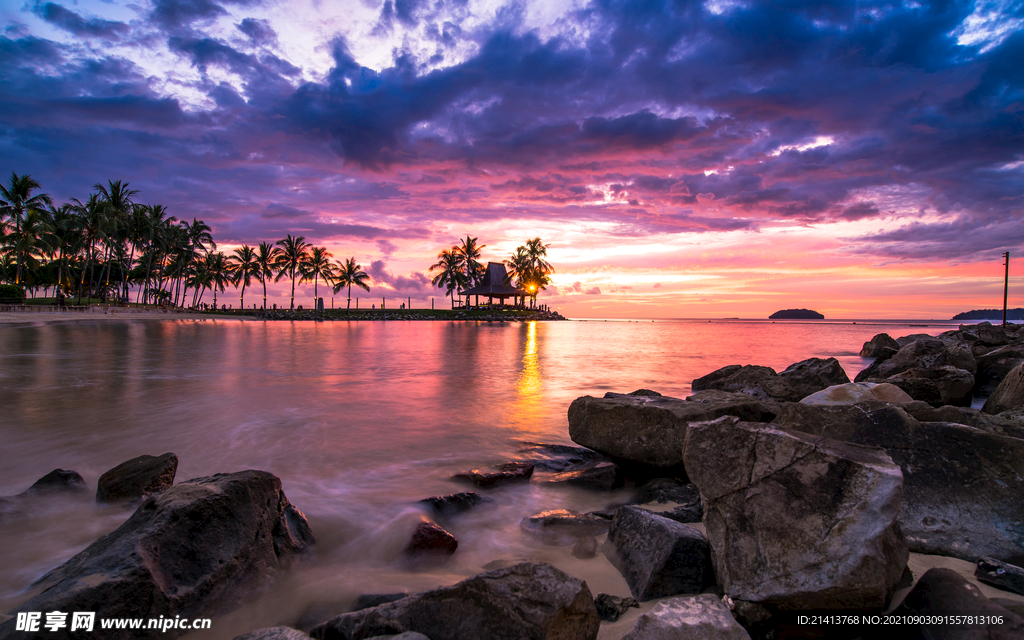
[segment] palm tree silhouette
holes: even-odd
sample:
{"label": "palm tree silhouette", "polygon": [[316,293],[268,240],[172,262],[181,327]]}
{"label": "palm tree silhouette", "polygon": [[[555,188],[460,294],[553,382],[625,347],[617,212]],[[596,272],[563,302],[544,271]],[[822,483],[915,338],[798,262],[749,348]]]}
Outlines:
{"label": "palm tree silhouette", "polygon": [[286,275],[289,275],[292,283],[291,294],[290,310],[294,310],[295,277],[299,272],[311,245],[305,242],[304,236],[293,237],[291,234],[287,234],[285,239],[279,240],[276,244],[280,246],[280,251],[275,262],[275,268],[279,271],[275,281],[276,282]]}
{"label": "palm tree silhouette", "polygon": [[335,294],[339,293],[343,288],[347,287],[348,291],[347,296],[347,301],[346,314],[350,313],[351,295],[351,287],[354,285],[370,292],[370,287],[365,281],[369,279],[369,274],[363,271],[361,266],[356,261],[354,257],[349,257],[344,263],[338,262],[334,277],[335,284],[334,289]]}
{"label": "palm tree silhouette", "polygon": [[334,256],[324,247],[312,247],[307,255],[305,260],[300,266],[303,280],[307,281],[310,279],[314,279],[314,310],[316,308],[318,297],[318,279],[323,278],[329,285],[335,273],[335,268],[329,259]]}
{"label": "palm tree silhouette", "polygon": [[472,238],[468,236],[460,240],[462,244],[455,248],[461,255],[466,277],[465,282],[467,286],[474,286],[481,281],[485,270],[483,266],[478,260],[481,256],[481,250],[487,246],[477,244],[478,238]]}
{"label": "palm tree silhouette", "polygon": [[280,250],[268,242],[262,241],[257,248],[255,261],[258,266],[258,270],[257,274],[263,286],[263,310],[267,308],[266,278],[274,276],[275,266]]}
{"label": "palm tree silhouette", "polygon": [[451,296],[452,309],[455,308],[455,297],[453,292],[467,285],[467,278],[464,268],[464,257],[458,246],[454,246],[450,249],[446,249],[438,254],[439,261],[431,266],[430,271],[439,271],[432,280],[433,286],[437,287],[446,286],[446,295]]}
{"label": "palm tree silhouette", "polygon": [[246,287],[250,285],[253,277],[260,277],[260,266],[257,260],[257,253],[251,246],[244,244],[241,247],[234,250],[234,254],[228,258],[229,264],[229,270],[232,275],[232,281],[235,286],[241,285],[240,304],[240,308],[244,310],[244,292]]}
{"label": "palm tree silhouette", "polygon": [[[13,172],[12,173],[7,186],[0,184],[0,209],[5,217],[10,218],[14,223],[16,235],[20,235],[23,220],[27,213],[33,210],[41,210],[46,206],[52,206],[52,198],[46,194],[31,195],[32,190],[41,188],[39,183],[26,174],[21,176]],[[15,276],[15,284],[21,284],[22,265],[20,261],[16,263]]]}

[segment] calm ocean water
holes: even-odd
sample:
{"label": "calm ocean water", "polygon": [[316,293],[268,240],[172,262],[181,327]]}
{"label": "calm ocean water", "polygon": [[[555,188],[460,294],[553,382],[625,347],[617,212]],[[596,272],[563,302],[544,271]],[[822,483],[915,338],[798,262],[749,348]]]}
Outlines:
{"label": "calm ocean water", "polygon": [[[274,606],[259,606],[224,620],[216,635],[292,619],[312,602],[346,602],[362,592],[425,588],[471,575],[495,559],[541,558],[566,564],[566,553],[544,547],[518,529],[522,517],[547,508],[597,509],[626,495],[599,495],[532,484],[494,491],[497,507],[472,513],[450,525],[461,546],[447,568],[410,574],[395,559],[419,517],[414,500],[467,489],[448,480],[452,473],[515,458],[524,441],[568,443],[566,410],[575,397],[650,388],[677,398],[689,395],[691,380],[728,364],[761,364],[780,370],[804,358],[837,356],[851,378],[869,363],[856,353],[874,334],[942,333],[949,325],[870,322],[815,323],[747,321],[589,321],[547,323],[345,322],[311,323],[212,321],[0,326],[0,495],[15,495],[55,467],[81,472],[94,493],[98,475],[132,456],[173,452],[179,456],[178,480],[250,468],[267,470],[281,477],[287,497],[308,516],[319,545],[316,559],[292,585],[272,595]],[[94,506],[91,495],[43,504],[34,514],[0,526],[0,612],[24,600],[31,582],[125,520],[130,508]]]}

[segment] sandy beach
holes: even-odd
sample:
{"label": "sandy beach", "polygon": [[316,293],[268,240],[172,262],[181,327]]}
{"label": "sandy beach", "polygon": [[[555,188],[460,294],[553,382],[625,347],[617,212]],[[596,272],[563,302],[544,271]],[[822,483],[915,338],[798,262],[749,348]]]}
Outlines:
{"label": "sandy beach", "polygon": [[164,311],[111,308],[107,309],[98,308],[85,312],[55,312],[51,311],[37,312],[0,312],[0,325],[40,325],[64,323],[81,323],[147,321],[155,320],[166,321],[197,321],[222,322],[257,321],[258,319],[245,316],[232,317],[182,311]]}

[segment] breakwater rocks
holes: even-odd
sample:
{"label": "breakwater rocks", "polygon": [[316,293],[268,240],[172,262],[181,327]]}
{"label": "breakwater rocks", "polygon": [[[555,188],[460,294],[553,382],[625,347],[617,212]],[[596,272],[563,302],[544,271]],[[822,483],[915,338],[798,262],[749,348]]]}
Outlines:
{"label": "breakwater rocks", "polygon": [[319,321],[459,321],[492,322],[556,321],[567,319],[556,311],[536,310],[471,310],[467,311],[431,310],[364,310],[353,310],[347,313],[343,310],[335,309],[321,311],[280,309],[272,310],[249,311],[242,313],[233,313],[229,311],[216,311],[209,314],[231,317],[235,315],[244,315],[264,320]]}

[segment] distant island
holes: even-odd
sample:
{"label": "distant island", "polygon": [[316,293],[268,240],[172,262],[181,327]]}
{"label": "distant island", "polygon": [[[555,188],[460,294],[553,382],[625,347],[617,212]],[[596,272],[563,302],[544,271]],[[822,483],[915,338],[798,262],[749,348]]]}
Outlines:
{"label": "distant island", "polygon": [[[953,316],[952,320],[981,320],[1002,319],[1002,309],[982,309],[963,312]],[[1007,309],[1007,320],[1024,320],[1024,308]]]}
{"label": "distant island", "polygon": [[788,309],[778,311],[769,316],[769,319],[824,319],[823,315],[815,311],[806,309]]}

